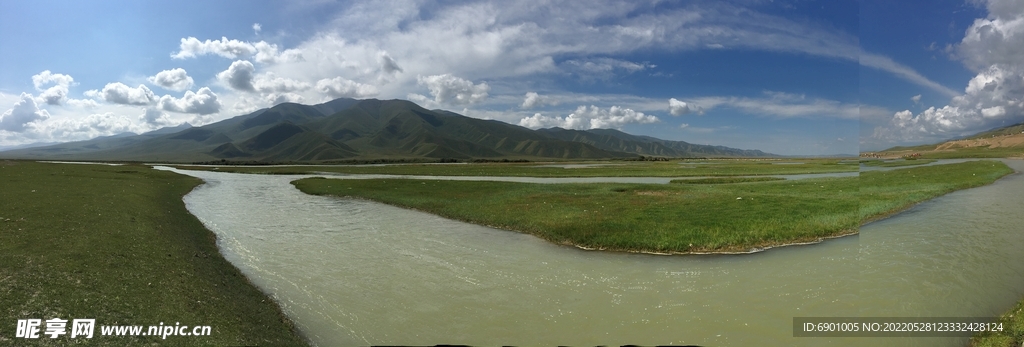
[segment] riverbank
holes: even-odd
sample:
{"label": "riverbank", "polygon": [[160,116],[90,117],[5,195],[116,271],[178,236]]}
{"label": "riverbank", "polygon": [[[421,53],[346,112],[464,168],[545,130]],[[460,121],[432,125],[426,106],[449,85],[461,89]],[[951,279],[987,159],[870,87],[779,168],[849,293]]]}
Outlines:
{"label": "riverbank", "polygon": [[[55,339],[24,340],[13,338],[14,324],[18,319],[95,319],[97,328],[90,343],[101,345],[135,345],[157,343],[171,345],[307,345],[274,301],[255,287],[219,253],[214,235],[186,210],[181,198],[203,181],[194,178],[135,165],[116,166],[56,164],[19,161],[0,161],[0,270],[0,320],[6,324],[0,342],[35,343],[72,343],[68,334]],[[169,336],[164,340],[154,336],[114,337],[100,335],[99,325],[177,325],[211,326],[210,336]]]}

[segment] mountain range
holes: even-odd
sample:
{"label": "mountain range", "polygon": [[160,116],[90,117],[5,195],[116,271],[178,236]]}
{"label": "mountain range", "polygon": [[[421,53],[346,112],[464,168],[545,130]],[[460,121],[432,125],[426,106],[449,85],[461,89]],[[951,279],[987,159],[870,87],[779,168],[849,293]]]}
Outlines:
{"label": "mountain range", "polygon": [[757,150],[743,150],[719,146],[697,145],[681,141],[669,141],[646,136],[638,136],[611,129],[576,130],[553,128],[535,130],[494,120],[475,119],[444,110],[427,110],[410,101],[342,98],[316,105],[286,103],[199,127],[186,124],[141,134],[128,133],[74,142],[0,152],[0,157],[11,158],[61,160],[144,161],[188,162],[209,161],[284,162],[323,162],[365,159],[588,159],[633,158],[640,156],[669,157],[765,157],[774,155]]}

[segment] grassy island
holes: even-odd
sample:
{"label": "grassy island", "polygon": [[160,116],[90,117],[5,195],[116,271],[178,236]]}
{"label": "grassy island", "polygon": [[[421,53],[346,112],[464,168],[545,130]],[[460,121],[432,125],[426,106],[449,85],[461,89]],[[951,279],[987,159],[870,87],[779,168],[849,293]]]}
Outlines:
{"label": "grassy island", "polygon": [[[241,272],[220,255],[214,235],[186,210],[182,197],[202,182],[198,179],[136,165],[121,166],[54,164],[18,161],[0,161],[0,320],[4,325],[0,333],[0,343],[68,345],[83,339],[69,339],[70,334],[52,340],[44,335],[39,339],[13,339],[17,319],[96,319],[94,335],[88,344],[114,346],[159,344],[164,345],[307,345],[273,300],[252,285]],[[210,336],[146,336],[128,337],[100,336],[100,325],[158,325],[162,323],[194,326],[207,325],[212,328]]]}
{"label": "grassy island", "polygon": [[906,209],[914,204],[956,190],[987,184],[1013,171],[1001,163],[992,160],[864,173],[859,177],[824,178],[778,181],[715,178],[705,184],[542,184],[499,182],[396,179],[345,180],[314,178],[295,181],[294,186],[309,194],[362,198],[419,210],[462,221],[533,234],[553,242],[593,249],[660,253],[744,252],[780,245],[808,242],[855,233],[861,224]]}

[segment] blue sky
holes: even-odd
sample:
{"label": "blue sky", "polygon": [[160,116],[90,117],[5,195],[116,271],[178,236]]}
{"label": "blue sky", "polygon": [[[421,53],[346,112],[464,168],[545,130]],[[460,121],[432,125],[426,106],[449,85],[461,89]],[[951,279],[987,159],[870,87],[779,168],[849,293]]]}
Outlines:
{"label": "blue sky", "polygon": [[74,3],[38,1],[0,4],[0,147],[36,142],[79,140],[129,131],[138,133],[186,122],[200,126],[287,101],[313,104],[341,97],[413,100],[423,106],[530,127],[613,128],[640,135],[794,155],[853,153],[901,144],[926,143],[1024,121],[1024,5],[1019,1],[802,1],[739,0],[731,1],[572,2],[542,1],[456,1],[128,2]]}

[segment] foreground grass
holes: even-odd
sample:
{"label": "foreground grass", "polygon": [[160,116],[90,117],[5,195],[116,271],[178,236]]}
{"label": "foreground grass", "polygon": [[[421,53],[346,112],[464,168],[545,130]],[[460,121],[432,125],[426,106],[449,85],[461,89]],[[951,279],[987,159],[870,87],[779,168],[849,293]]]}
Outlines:
{"label": "foreground grass", "polygon": [[920,202],[955,191],[989,184],[1014,171],[1001,162],[988,160],[981,160],[961,163],[909,168],[887,171],[868,171],[860,173],[860,219],[865,222],[881,219],[902,211]]}
{"label": "foreground grass", "polygon": [[972,337],[971,342],[971,346],[980,347],[1017,347],[1024,344],[1024,299],[1017,303],[1015,307],[1002,315],[998,321],[1003,323],[1004,331],[999,333],[989,332]]}
{"label": "foreground grass", "polygon": [[[854,162],[847,163],[832,159],[810,159],[798,164],[779,165],[767,160],[738,160],[647,162],[608,161],[594,162],[603,166],[580,168],[549,167],[550,163],[484,163],[439,165],[435,164],[415,164],[372,166],[353,166],[349,165],[323,166],[221,166],[217,167],[199,166],[175,166],[182,169],[246,173],[281,174],[314,174],[324,172],[350,174],[438,175],[439,176],[505,176],[528,177],[678,177],[776,175],[822,173],[855,172],[859,170],[858,164]],[[574,162],[566,164],[578,164],[590,162]]]}
{"label": "foreground grass", "polygon": [[[306,345],[272,299],[258,290],[217,251],[214,235],[186,210],[181,198],[202,181],[197,179],[139,166],[82,165],[0,161],[0,298],[0,343],[66,345],[74,342],[117,346],[150,344],[171,345]],[[92,340],[69,339],[70,334],[51,340],[46,334],[39,339],[13,339],[17,319],[94,318],[97,326]],[[208,325],[213,328],[211,336],[127,337],[100,336],[99,325],[157,325],[161,324]]]}

